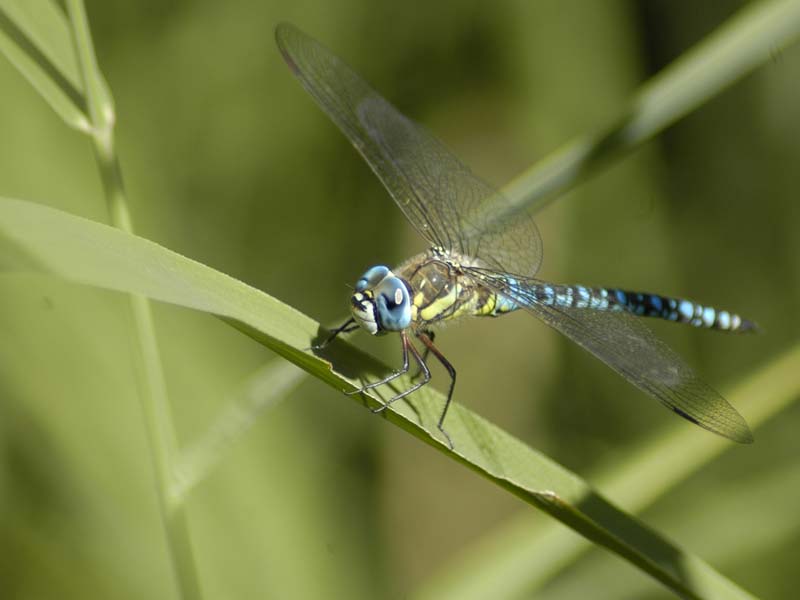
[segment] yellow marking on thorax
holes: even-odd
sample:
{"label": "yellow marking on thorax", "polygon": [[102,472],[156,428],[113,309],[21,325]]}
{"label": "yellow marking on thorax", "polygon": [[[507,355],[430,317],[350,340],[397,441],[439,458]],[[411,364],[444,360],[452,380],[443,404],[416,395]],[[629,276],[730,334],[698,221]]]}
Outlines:
{"label": "yellow marking on thorax", "polygon": [[[438,318],[442,319],[441,315],[449,311],[456,301],[460,290],[460,286],[456,285],[451,288],[448,294],[435,300],[430,304],[419,310],[419,316],[425,321],[431,321]],[[420,294],[423,302],[425,302],[424,295]],[[423,303],[420,303],[420,308]]]}
{"label": "yellow marking on thorax", "polygon": [[[472,316],[484,316],[492,313],[496,305],[496,295],[492,294],[485,304],[479,307],[480,297],[478,293],[463,288],[460,284],[456,284],[447,295],[437,299],[425,307],[424,305],[427,300],[423,293],[417,293],[413,299],[412,318],[425,321],[448,320],[467,315]],[[469,293],[469,297],[464,296]]]}

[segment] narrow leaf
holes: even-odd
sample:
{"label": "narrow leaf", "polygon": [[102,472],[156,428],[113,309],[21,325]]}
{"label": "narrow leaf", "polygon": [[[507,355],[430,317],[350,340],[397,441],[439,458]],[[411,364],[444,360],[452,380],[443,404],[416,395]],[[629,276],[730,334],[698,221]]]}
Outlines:
{"label": "narrow leaf", "polygon": [[52,0],[42,0],[34,2],[25,2],[18,0],[0,0],[0,50],[12,64],[30,83],[59,116],[70,126],[81,131],[88,132],[90,128],[86,107],[69,29],[63,13]]}
{"label": "narrow leaf", "polygon": [[599,167],[631,151],[769,60],[800,37],[800,3],[795,0],[773,0],[749,4],[716,30],[641,87],[618,118],[593,133],[581,135],[530,168],[504,188],[516,211],[529,207],[538,210],[567,190],[594,173],[599,172]]}
{"label": "narrow leaf", "polygon": [[[389,369],[343,341],[333,342],[322,357],[308,349],[324,333],[318,323],[279,301],[239,281],[142,238],[55,210],[20,200],[0,199],[0,267],[8,271],[50,273],[77,282],[137,294],[222,316],[271,349],[337,389],[355,389],[357,378],[385,374]],[[718,597],[745,598],[750,596],[696,557],[680,549],[610,503],[576,475],[458,404],[451,410],[447,426],[457,450],[451,452],[443,441],[431,437],[444,398],[428,387],[383,413],[385,418],[532,505],[544,511],[587,538],[615,552],[678,593],[690,598]]]}

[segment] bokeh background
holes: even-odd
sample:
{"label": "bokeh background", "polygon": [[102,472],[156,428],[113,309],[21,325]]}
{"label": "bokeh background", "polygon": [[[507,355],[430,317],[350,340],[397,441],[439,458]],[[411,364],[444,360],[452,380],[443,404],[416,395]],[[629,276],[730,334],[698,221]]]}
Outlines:
{"label": "bokeh background", "polygon": [[[748,3],[738,2],[467,2],[405,3],[350,0],[335,2],[87,1],[99,61],[117,102],[119,148],[137,233],[249,283],[329,325],[346,317],[348,287],[370,264],[398,262],[423,247],[370,171],[292,77],[276,50],[272,28],[287,19],[330,46],[407,115],[427,126],[482,176],[500,186],[566,141],[615,117],[638,86]],[[796,343],[800,332],[800,209],[797,200],[800,153],[800,47],[776,53],[773,60],[632,154],[564,196],[537,215],[545,244],[544,277],[557,281],[621,286],[695,298],[755,318],[765,331],[760,336],[734,337],[656,323],[652,327],[713,385],[723,390]],[[461,552],[521,512],[548,518],[309,377],[285,402],[263,415],[192,495],[187,508],[198,567],[206,598],[309,598],[406,597]],[[155,500],[154,481],[133,374],[128,311],[120,295],[40,278],[3,275],[0,289],[0,598],[169,598],[177,596]],[[436,339],[460,372],[456,399],[591,480],[592,472],[625,457],[637,443],[667,427],[689,427],[527,314],[464,323]],[[780,508],[800,505],[799,408],[792,408],[756,431],[756,445],[732,449],[646,512],[643,519],[759,596],[791,597],[800,582],[796,566],[800,543],[798,512]],[[4,58],[0,68],[0,195],[32,200],[105,222],[105,207],[90,143],[66,127]],[[243,379],[275,356],[217,319],[156,304],[157,329],[181,442],[188,445],[211,426]],[[664,597],[663,588],[617,558],[597,550],[558,576],[542,594],[547,597]],[[397,343],[356,334],[352,340],[389,361],[399,361]]]}

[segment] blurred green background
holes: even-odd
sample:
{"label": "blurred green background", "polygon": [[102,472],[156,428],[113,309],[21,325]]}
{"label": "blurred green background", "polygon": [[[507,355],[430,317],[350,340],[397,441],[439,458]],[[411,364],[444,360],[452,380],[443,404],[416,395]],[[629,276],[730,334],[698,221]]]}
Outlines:
{"label": "blurred green background", "polygon": [[[395,264],[423,247],[371,172],[293,78],[275,47],[272,30],[281,19],[291,21],[333,49],[405,113],[428,127],[482,176],[500,186],[569,139],[613,119],[637,87],[736,12],[745,2],[455,2],[412,4],[390,2],[116,1],[86,2],[99,60],[117,103],[119,153],[138,234],[232,275],[330,325],[346,317],[348,287],[370,264]],[[793,47],[640,149],[544,209],[537,217],[545,243],[543,277],[557,281],[619,286],[685,296],[736,311],[759,322],[765,334],[740,338],[656,323],[652,327],[714,386],[724,390],[795,343],[800,333],[800,209],[797,201],[800,143],[800,48]],[[309,377],[283,404],[263,415],[190,497],[187,514],[206,598],[406,597],[457,554],[521,511],[548,518]],[[132,368],[129,315],[121,295],[41,278],[3,275],[0,289],[0,598],[168,598],[177,596],[154,495],[154,482]],[[460,372],[456,399],[591,480],[592,470],[624,458],[634,444],[667,427],[688,427],[599,363],[524,313],[495,320],[464,322],[436,339]],[[646,522],[704,558],[746,589],[768,598],[790,597],[798,585],[800,466],[796,465],[800,408],[794,407],[755,432],[757,444],[734,448],[642,515]],[[67,128],[5,59],[0,60],[0,195],[32,200],[105,222],[105,206],[89,141]],[[190,444],[211,426],[243,379],[274,356],[215,318],[155,304],[158,335],[181,442]],[[662,587],[601,550],[565,570],[542,594],[548,598],[663,597]],[[388,361],[399,361],[397,341],[352,339]],[[444,372],[435,370],[436,385],[444,390]]]}

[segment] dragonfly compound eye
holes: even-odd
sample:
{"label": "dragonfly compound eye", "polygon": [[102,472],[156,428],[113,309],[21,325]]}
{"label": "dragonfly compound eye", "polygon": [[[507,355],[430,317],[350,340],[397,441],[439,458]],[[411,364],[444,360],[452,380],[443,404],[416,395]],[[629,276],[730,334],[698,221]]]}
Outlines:
{"label": "dragonfly compound eye", "polygon": [[378,266],[374,266],[367,270],[355,284],[355,292],[361,292],[373,288],[379,284],[385,277],[391,273],[387,266],[379,265]]}
{"label": "dragonfly compound eye", "polygon": [[405,283],[398,277],[391,276],[385,278],[375,290],[375,298],[379,328],[389,331],[400,331],[409,327],[411,320],[411,305],[409,291]]}

